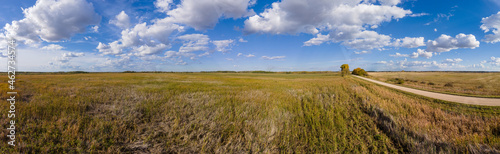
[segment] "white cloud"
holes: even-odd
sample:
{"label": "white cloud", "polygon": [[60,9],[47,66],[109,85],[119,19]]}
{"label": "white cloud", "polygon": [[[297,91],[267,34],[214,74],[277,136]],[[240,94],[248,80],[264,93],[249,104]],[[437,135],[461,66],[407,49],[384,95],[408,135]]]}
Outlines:
{"label": "white cloud", "polygon": [[490,59],[492,60],[490,61],[489,61],[491,65],[500,66],[500,57],[493,57],[493,55]]}
{"label": "white cloud", "polygon": [[437,29],[435,27],[434,32],[437,32]]}
{"label": "white cloud", "polygon": [[13,37],[28,44],[38,42],[41,40],[49,42],[56,42],[64,39],[68,39],[75,34],[85,32],[88,25],[95,25],[99,23],[101,18],[97,13],[95,13],[93,5],[83,0],[61,0],[57,1],[53,0],[38,0],[34,6],[23,10],[25,18],[5,25],[5,34],[8,38]]}
{"label": "white cloud", "polygon": [[[247,0],[202,0],[204,1],[196,0],[183,0],[176,8],[171,10],[166,13],[170,16],[167,19],[175,23],[179,23],[187,25],[192,27],[198,30],[204,30],[213,28],[218,22],[219,18],[232,18],[234,19],[248,16],[254,14],[253,10],[248,10],[249,5],[251,5],[251,1]],[[165,10],[163,6],[161,10]]]}
{"label": "white cloud", "polygon": [[[68,63],[72,58],[84,56],[86,54],[82,53],[78,53],[70,52],[66,52],[68,53],[64,53],[63,52],[62,57],[57,57],[53,59],[58,62],[59,62],[59,63],[64,65],[68,65]],[[54,63],[50,63],[51,65],[55,65]]]}
{"label": "white cloud", "polygon": [[304,46],[320,45],[321,44],[325,42],[330,41],[330,37],[328,33],[328,35],[323,35],[319,33],[316,37],[309,40],[305,42],[304,41]]}
{"label": "white cloud", "polygon": [[417,37],[413,38],[409,37],[406,37],[402,39],[396,39],[393,45],[396,47],[414,48],[426,45],[424,41],[424,37]]}
{"label": "white cloud", "polygon": [[381,5],[374,5],[367,2],[361,3],[361,0],[314,1],[310,0],[306,1],[302,0],[285,0],[273,3],[272,7],[259,14],[248,18],[245,22],[244,33],[294,34],[301,33],[317,34],[321,31],[328,31],[329,35],[318,34],[314,39],[304,42],[304,46],[318,45],[328,41],[337,42],[341,42],[345,45],[359,50],[380,49],[384,46],[390,45],[391,38],[386,35],[381,35],[373,31],[366,30],[364,26],[372,27],[376,27],[383,22],[388,22],[394,19],[402,18],[412,12],[392,5],[398,4],[400,0],[380,1]]}
{"label": "white cloud", "polygon": [[480,42],[476,40],[475,36],[471,34],[465,35],[467,34],[460,33],[453,38],[453,37],[443,34],[438,38],[435,40],[429,40],[427,43],[427,51],[432,52],[446,52],[455,49],[463,48],[467,48],[474,49],[480,45]]}
{"label": "white cloud", "polygon": [[[250,58],[251,57],[255,57],[255,55],[251,54],[247,54],[249,55],[245,55],[245,57]],[[283,57],[284,59],[284,56]]]}
{"label": "white cloud", "polygon": [[403,69],[416,70],[452,70],[461,69],[465,68],[465,66],[457,64],[461,59],[460,60],[456,59],[451,60],[457,62],[453,63],[449,63],[445,62],[439,63],[435,61],[408,61],[406,58],[405,60],[397,61],[388,61],[390,62],[385,61],[381,61],[377,62],[377,64],[381,64],[387,66],[391,70]]}
{"label": "white cloud", "polygon": [[233,61],[235,59],[229,58],[224,58],[229,61]]}
{"label": "white cloud", "polygon": [[400,57],[409,57],[409,55],[407,54],[403,54],[397,53],[393,55],[389,55],[389,56],[393,57],[397,57],[395,58]]}
{"label": "white cloud", "polygon": [[377,0],[383,5],[390,5],[390,6],[399,4],[400,2],[401,4],[401,0]]}
{"label": "white cloud", "polygon": [[56,44],[50,44],[41,48],[43,50],[60,50],[65,48],[61,46]]}
{"label": "white cloud", "polygon": [[354,51],[355,54],[367,54],[372,52],[368,51],[364,50],[365,51],[359,51],[361,52]]}
{"label": "white cloud", "polygon": [[271,8],[266,9],[263,13],[251,17],[245,21],[245,31],[248,33],[262,32],[276,34],[291,33],[289,34],[302,33],[317,33],[317,28],[324,27],[330,30],[336,29],[339,26],[345,25],[350,26],[361,26],[366,24],[371,25],[377,25],[382,22],[403,17],[412,12],[393,6],[384,6],[361,3],[358,1],[343,0],[345,1],[319,1],[287,0],[273,3]]}
{"label": "white cloud", "polygon": [[237,41],[244,43],[244,42],[248,42],[249,41],[242,39],[244,38],[239,38],[239,40]]}
{"label": "white cloud", "polygon": [[158,7],[158,11],[162,12],[166,12],[165,13],[169,11],[172,6],[173,0],[157,0],[154,4],[157,9]]}
{"label": "white cloud", "polygon": [[99,32],[99,26],[96,25],[96,26],[91,27],[92,31],[92,32],[97,33]]}
{"label": "white cloud", "polygon": [[245,55],[242,53],[238,53],[237,56],[239,57],[240,56],[244,56],[248,58],[253,57],[255,57],[255,55],[251,54]]}
{"label": "white cloud", "polygon": [[455,15],[451,13],[446,14],[440,13],[438,14],[437,14],[435,18],[434,17],[433,21],[423,24],[426,25],[430,25],[430,24],[439,22],[440,20],[446,18],[444,19],[449,20],[450,16],[451,17]]}
{"label": "white cloud", "polygon": [[262,56],[261,58],[267,60],[280,60],[285,58],[285,56],[274,56],[270,57],[266,56]]}
{"label": "white cloud", "polygon": [[106,44],[99,42],[97,48],[101,53],[105,54],[109,54],[118,55],[123,54],[127,52],[133,52],[133,54],[140,56],[155,54],[157,54],[162,51],[171,47],[169,38],[173,33],[178,32],[184,32],[184,27],[161,20],[153,20],[152,24],[148,25],[144,22],[136,25],[133,27],[128,29],[124,29],[121,33],[121,38],[108,44]]}
{"label": "white cloud", "polygon": [[63,53],[63,57],[80,57],[85,55],[86,54],[79,52],[81,53],[69,52],[67,53]]}
{"label": "white cloud", "polygon": [[428,59],[432,57],[433,55],[433,53],[431,52],[426,52],[425,50],[421,49],[417,49],[417,52],[413,52],[411,55],[411,59],[412,58],[424,57]]}
{"label": "white cloud", "polygon": [[417,13],[415,14],[411,14],[408,16],[413,17],[417,17],[431,15],[428,13]]}
{"label": "white cloud", "polygon": [[491,30],[493,34],[487,34],[483,40],[484,41],[490,43],[495,43],[500,41],[500,11],[496,14],[494,14],[488,17],[482,18],[482,22],[481,20],[482,25],[480,27],[485,33],[489,32]]}
{"label": "white cloud", "polygon": [[112,20],[111,19],[109,23],[115,25],[120,28],[125,29],[130,27],[130,17],[123,11],[121,11],[117,16],[116,14],[115,19]]}
{"label": "white cloud", "polygon": [[443,60],[443,63],[455,64],[460,62],[463,61],[461,58],[458,58],[454,59],[447,59]]}
{"label": "white cloud", "polygon": [[231,51],[231,46],[233,45],[234,41],[235,40],[230,39],[228,40],[223,40],[211,41],[216,47],[216,49],[215,50],[225,53],[229,51],[230,49]]}
{"label": "white cloud", "polygon": [[167,58],[173,58],[188,57],[192,57],[196,56],[195,54],[187,52],[180,52],[172,51],[169,51],[165,52],[166,59]]}
{"label": "white cloud", "polygon": [[207,35],[201,34],[185,34],[187,35],[180,36],[177,38],[184,41],[183,45],[180,47],[179,52],[187,52],[200,51],[204,51],[208,50],[209,38]]}

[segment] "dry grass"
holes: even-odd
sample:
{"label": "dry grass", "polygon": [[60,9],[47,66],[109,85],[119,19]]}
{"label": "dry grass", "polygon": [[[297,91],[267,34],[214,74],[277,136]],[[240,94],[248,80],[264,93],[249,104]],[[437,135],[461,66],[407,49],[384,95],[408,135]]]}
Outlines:
{"label": "dry grass", "polygon": [[381,81],[387,81],[389,82],[394,81],[395,78],[402,79],[405,81],[403,85],[410,87],[432,91],[447,93],[470,96],[489,97],[500,97],[500,73],[477,73],[455,72],[371,72],[370,75],[374,78]]}
{"label": "dry grass", "polygon": [[[221,153],[324,153],[338,152],[367,153],[417,151],[466,151],[500,149],[499,123],[500,107],[482,107],[442,102],[406,94],[352,78],[341,78],[337,73],[309,74],[280,74],[220,73],[91,73],[89,74],[60,74],[22,75],[18,76],[19,95],[24,99],[16,105],[18,111],[18,141],[20,145],[12,148],[3,143],[0,149],[1,153],[15,152],[54,153],[122,152],[141,153],[193,153],[198,152]],[[2,127],[7,128],[6,114],[2,114]],[[7,142],[5,129],[0,132],[2,142]],[[5,81],[0,84],[2,95],[7,90]],[[6,109],[8,103],[0,103],[0,109]],[[7,96],[3,95],[1,99],[5,100]]]}

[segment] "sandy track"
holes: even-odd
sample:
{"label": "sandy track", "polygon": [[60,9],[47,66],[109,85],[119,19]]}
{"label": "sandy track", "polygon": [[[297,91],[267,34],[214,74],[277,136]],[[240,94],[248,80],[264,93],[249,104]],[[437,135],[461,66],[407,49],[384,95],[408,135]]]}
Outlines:
{"label": "sandy track", "polygon": [[492,106],[500,106],[500,99],[494,98],[485,98],[471,97],[454,95],[438,93],[420,90],[404,87],[391,84],[362,77],[354,75],[353,76],[355,77],[388,87],[408,92],[428,97],[447,101],[460,103],[467,104],[479,105]]}

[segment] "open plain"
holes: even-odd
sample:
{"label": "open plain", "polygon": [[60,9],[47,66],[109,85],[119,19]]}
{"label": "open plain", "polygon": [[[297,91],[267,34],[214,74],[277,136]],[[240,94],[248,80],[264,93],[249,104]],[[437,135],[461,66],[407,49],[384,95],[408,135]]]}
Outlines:
{"label": "open plain", "polygon": [[[276,153],[375,152],[394,152],[500,152],[500,107],[469,105],[443,101],[411,94],[388,88],[350,76],[342,77],[336,72],[305,72],[288,74],[282,73],[84,73],[80,74],[56,73],[18,75],[18,96],[21,100],[16,104],[18,120],[17,125],[19,147],[14,148],[0,147],[1,154],[15,151],[41,153],[120,152],[147,153],[174,152],[184,153],[201,152],[218,153],[263,152]],[[6,100],[7,81],[1,83],[2,100]],[[7,127],[6,114],[2,114],[2,127]],[[7,131],[3,130],[0,135],[3,142],[7,141],[6,135]],[[0,108],[8,108],[7,103],[2,103]]]}

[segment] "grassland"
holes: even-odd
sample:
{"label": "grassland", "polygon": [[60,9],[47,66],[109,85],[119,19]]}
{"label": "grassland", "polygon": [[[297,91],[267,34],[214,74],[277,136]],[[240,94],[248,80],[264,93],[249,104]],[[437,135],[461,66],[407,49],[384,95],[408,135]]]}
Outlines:
{"label": "grassland", "polygon": [[370,72],[369,74],[375,79],[382,81],[399,84],[409,87],[425,90],[458,95],[482,97],[493,97],[500,98],[500,73],[485,73],[451,72]]}
{"label": "grassland", "polygon": [[[31,153],[100,153],[104,152],[153,153],[192,153],[197,152],[220,153],[328,153],[343,152],[356,153],[443,152],[500,152],[500,107],[474,106],[440,101],[404,93],[350,77],[343,78],[337,73],[305,74],[243,73],[87,73],[85,74],[53,74],[19,75],[16,82],[21,100],[16,106],[18,113],[18,139],[19,145],[14,148],[7,146],[6,129],[0,131],[0,153],[22,152]],[[8,128],[7,113],[8,103],[0,103],[2,128]],[[0,85],[3,102],[6,98],[7,82],[5,79]]]}

